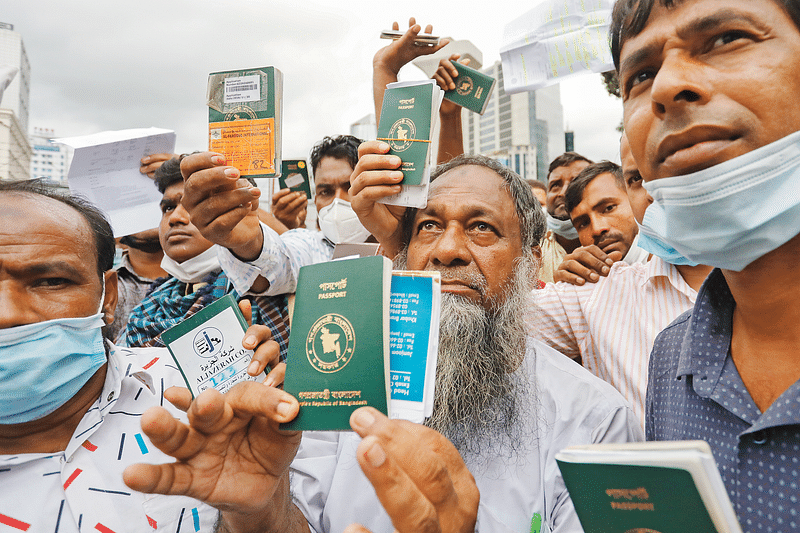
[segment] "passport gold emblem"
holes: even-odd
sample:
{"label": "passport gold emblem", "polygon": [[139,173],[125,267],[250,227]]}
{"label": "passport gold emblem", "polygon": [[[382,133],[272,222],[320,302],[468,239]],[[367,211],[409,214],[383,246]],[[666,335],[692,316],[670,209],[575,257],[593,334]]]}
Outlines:
{"label": "passport gold emblem", "polygon": [[456,84],[456,91],[458,95],[464,96],[468,95],[473,89],[474,83],[471,77],[466,75],[458,77]]}
{"label": "passport gold emblem", "polygon": [[344,368],[353,356],[356,341],[352,325],[344,316],[334,313],[329,313],[319,318],[309,331],[306,342],[306,354],[311,365],[320,372],[327,373],[334,373]]}
{"label": "passport gold emblem", "polygon": [[401,118],[392,125],[388,137],[388,141],[392,149],[397,152],[402,152],[409,148],[415,138],[416,132],[416,128],[414,122],[408,118]]}

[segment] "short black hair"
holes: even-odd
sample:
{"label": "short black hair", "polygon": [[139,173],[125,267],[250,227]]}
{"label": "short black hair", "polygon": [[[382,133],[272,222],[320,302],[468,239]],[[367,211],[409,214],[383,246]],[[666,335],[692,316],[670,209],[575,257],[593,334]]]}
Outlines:
{"label": "short black hair", "polygon": [[583,195],[586,187],[596,178],[601,174],[608,173],[613,176],[618,187],[624,192],[626,191],[621,166],[609,161],[605,160],[590,165],[585,168],[570,182],[565,193],[565,207],[568,213],[571,213],[583,199]]}
{"label": "short black hair", "polygon": [[[503,187],[507,189],[513,200],[520,227],[520,234],[523,248],[526,254],[532,247],[538,246],[545,233],[546,226],[545,217],[527,182],[513,171],[496,160],[482,155],[468,155],[462,154],[441,165],[437,166],[432,172],[430,178],[431,182],[448,171],[461,166],[472,165],[488,168],[498,174],[504,181]],[[402,223],[403,227],[404,245],[409,244],[413,229],[413,223],[418,209],[410,208],[406,210]]]}
{"label": "short black hair", "polygon": [[174,157],[166,161],[155,171],[154,176],[155,184],[161,194],[164,195],[166,189],[176,183],[184,181],[180,169],[181,160],[185,157],[185,153],[180,156]]}
{"label": "short black hair", "polygon": [[[621,48],[626,40],[639,34],[644,28],[656,2],[668,9],[673,7],[685,0],[617,0],[612,11],[612,21],[609,31],[612,56],[617,72],[619,72]],[[800,0],[771,0],[781,6],[800,31]]]}
{"label": "short black hair", "polygon": [[550,175],[555,169],[568,166],[575,162],[583,161],[589,164],[593,164],[593,161],[582,155],[575,152],[565,152],[557,157],[550,163],[548,171],[548,182]]}
{"label": "short black hair", "polygon": [[54,185],[49,184],[39,179],[31,180],[16,180],[10,181],[0,180],[0,194],[8,193],[32,196],[41,196],[58,201],[74,209],[81,214],[88,224],[93,234],[97,256],[96,261],[98,274],[102,280],[105,272],[112,269],[115,255],[115,244],[113,232],[110,224],[104,213],[90,202],[86,198],[63,191]]}
{"label": "short black hair", "polygon": [[346,160],[350,165],[354,169],[358,161],[358,147],[363,141],[351,135],[341,135],[334,137],[326,136],[314,145],[310,154],[310,163],[313,172],[316,172],[318,165],[323,157]]}

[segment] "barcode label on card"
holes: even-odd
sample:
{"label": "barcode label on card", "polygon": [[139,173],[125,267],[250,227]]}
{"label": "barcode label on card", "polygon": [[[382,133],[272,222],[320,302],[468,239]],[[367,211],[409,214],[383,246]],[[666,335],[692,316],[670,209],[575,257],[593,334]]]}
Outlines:
{"label": "barcode label on card", "polygon": [[256,101],[260,100],[260,75],[251,75],[235,77],[229,77],[224,80],[224,103],[230,103]]}

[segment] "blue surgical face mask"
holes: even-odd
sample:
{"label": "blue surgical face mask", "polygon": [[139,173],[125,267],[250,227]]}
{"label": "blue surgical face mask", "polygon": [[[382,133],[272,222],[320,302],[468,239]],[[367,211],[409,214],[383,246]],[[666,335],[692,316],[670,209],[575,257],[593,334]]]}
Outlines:
{"label": "blue surgical face mask", "polygon": [[570,240],[578,240],[578,233],[570,219],[564,220],[558,219],[547,213],[546,219],[547,223],[547,228],[563,238]]}
{"label": "blue surgical face mask", "polygon": [[0,329],[0,425],[25,423],[42,418],[67,403],[89,380],[106,361],[105,349],[101,329],[104,324],[102,311],[84,318],[64,318]]}
{"label": "blue surgical face mask", "polygon": [[[659,257],[668,263],[675,265],[697,266],[699,264],[689,260],[682,255],[656,235],[650,235],[645,228],[643,224],[639,224],[638,246],[648,252]],[[645,213],[644,219],[648,220],[648,214],[651,214],[648,224],[648,228],[661,227],[666,223],[657,222],[652,219],[659,216],[663,217],[663,211],[658,211],[658,215],[648,207]]]}
{"label": "blue surgical face mask", "polygon": [[713,167],[692,174],[655,180],[643,184],[655,201],[646,210],[640,233],[662,241],[690,261],[739,272],[755,260],[776,249],[800,233],[800,132],[796,132],[775,142]]}

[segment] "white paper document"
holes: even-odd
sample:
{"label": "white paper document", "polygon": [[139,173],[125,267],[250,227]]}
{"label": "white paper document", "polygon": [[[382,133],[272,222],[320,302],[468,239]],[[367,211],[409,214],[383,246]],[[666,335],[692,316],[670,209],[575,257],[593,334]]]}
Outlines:
{"label": "white paper document", "polygon": [[588,73],[614,70],[608,38],[613,0],[546,0],[505,27],[501,55],[505,93],[512,93],[533,90],[557,83],[571,77]]}
{"label": "white paper document", "polygon": [[157,128],[144,128],[103,132],[86,136],[58,139],[54,141],[74,148],[74,154],[68,175],[69,186],[72,193],[83,195],[109,217],[116,238],[157,227],[161,217],[159,203],[162,197],[151,178],[139,172],[141,157],[158,153],[174,153],[176,138],[174,131]]}

